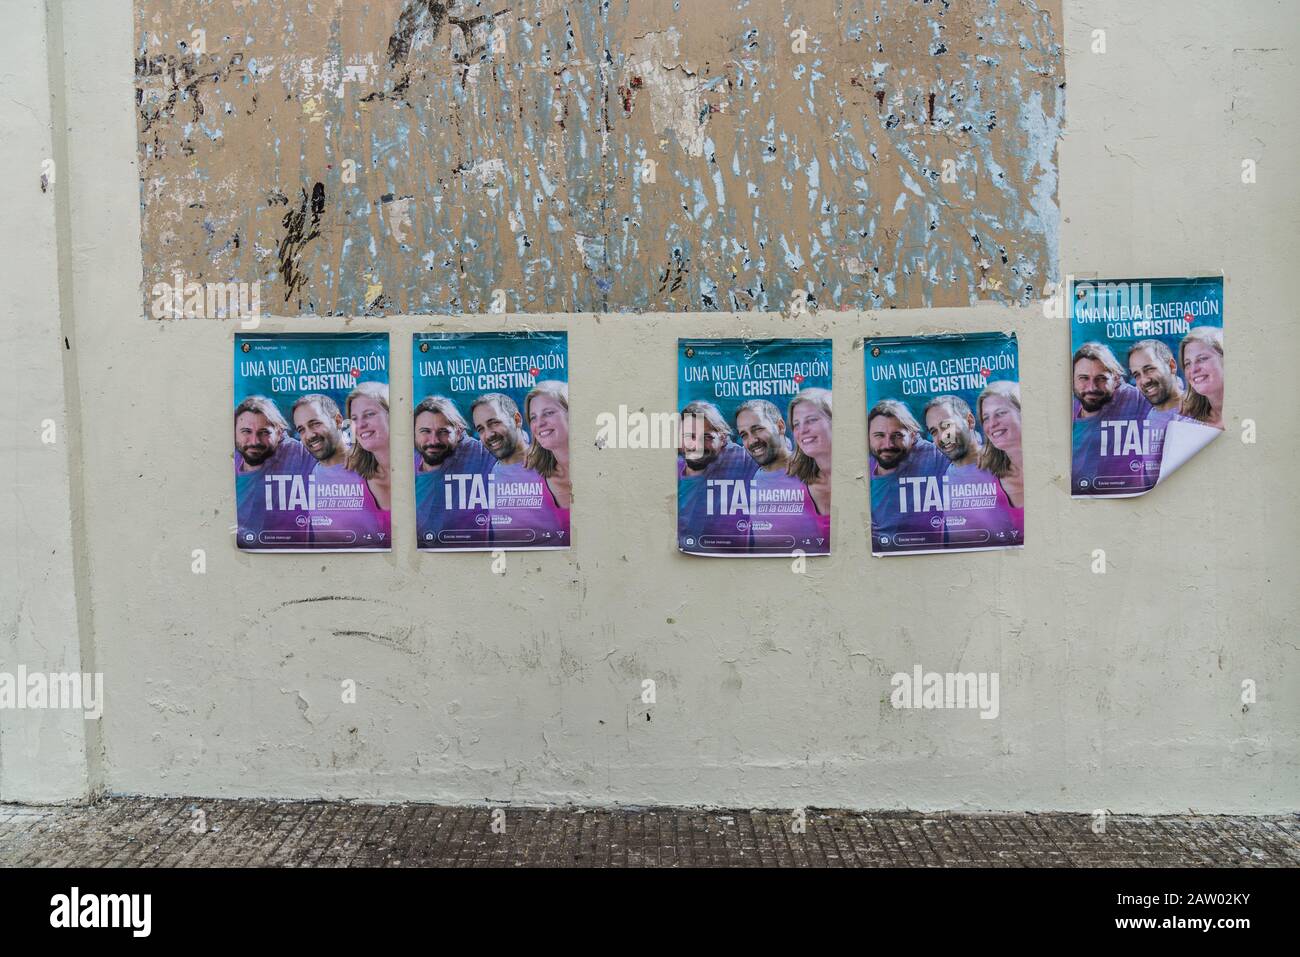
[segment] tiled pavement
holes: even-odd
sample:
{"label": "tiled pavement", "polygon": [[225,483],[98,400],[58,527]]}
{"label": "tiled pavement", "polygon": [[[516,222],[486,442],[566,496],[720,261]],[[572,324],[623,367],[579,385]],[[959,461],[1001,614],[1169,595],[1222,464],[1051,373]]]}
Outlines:
{"label": "tiled pavement", "polygon": [[288,866],[303,867],[376,866],[783,866],[788,867],[911,866],[1300,866],[1300,815],[1263,817],[1110,815],[1098,834],[1091,816],[1075,814],[935,814],[806,810],[802,832],[794,812],[657,808],[600,809],[459,807],[247,800],[113,798],[77,808],[0,805],[0,866]]}

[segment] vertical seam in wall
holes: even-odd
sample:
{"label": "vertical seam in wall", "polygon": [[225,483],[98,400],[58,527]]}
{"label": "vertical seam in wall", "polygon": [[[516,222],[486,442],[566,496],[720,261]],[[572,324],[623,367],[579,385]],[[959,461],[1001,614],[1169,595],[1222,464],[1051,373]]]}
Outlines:
{"label": "vertical seam in wall", "polygon": [[[73,596],[80,651],[80,671],[93,674],[96,670],[90,597],[90,565],[87,553],[84,485],[82,473],[81,400],[75,329],[69,161],[67,91],[64,63],[63,0],[46,0],[47,65],[51,123],[51,145],[56,172],[55,199],[55,226],[58,282],[57,289],[61,337],[68,345],[62,349],[65,447],[68,459],[70,527],[73,569]],[[101,719],[85,722],[84,743],[88,799],[93,799],[103,788]]]}

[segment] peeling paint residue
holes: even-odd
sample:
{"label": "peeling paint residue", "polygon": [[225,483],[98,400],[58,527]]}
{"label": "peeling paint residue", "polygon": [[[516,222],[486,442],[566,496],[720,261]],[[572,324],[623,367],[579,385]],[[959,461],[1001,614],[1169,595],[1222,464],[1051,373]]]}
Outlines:
{"label": "peeling paint residue", "polygon": [[510,312],[781,310],[800,288],[822,309],[965,305],[981,300],[1024,302],[1057,277],[1058,231],[1056,148],[1064,117],[1061,1],[751,0],[606,0],[600,3],[557,0],[295,0],[231,3],[212,0],[138,0],[136,73],[146,305],[154,282],[263,282],[263,299],[276,313],[333,315],[484,312],[500,288]]}

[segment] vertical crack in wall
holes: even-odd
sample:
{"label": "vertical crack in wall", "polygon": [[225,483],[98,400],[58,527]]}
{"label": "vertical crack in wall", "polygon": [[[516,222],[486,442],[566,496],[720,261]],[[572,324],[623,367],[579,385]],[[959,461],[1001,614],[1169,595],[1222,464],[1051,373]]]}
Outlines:
{"label": "vertical crack in wall", "polygon": [[[86,507],[82,430],[83,415],[79,353],[76,347],[76,317],[73,292],[72,234],[70,189],[66,178],[63,188],[55,193],[59,260],[59,305],[65,348],[63,352],[64,393],[67,412],[65,431],[70,487],[70,515],[75,591],[72,599],[75,604],[78,625],[81,672],[92,674],[98,672],[91,588],[91,568],[86,538]],[[54,155],[58,169],[69,170],[67,86],[64,64],[66,53],[63,24],[63,3],[49,3],[47,7],[49,79]],[[92,797],[104,789],[102,721],[86,721],[85,740],[88,788]]]}

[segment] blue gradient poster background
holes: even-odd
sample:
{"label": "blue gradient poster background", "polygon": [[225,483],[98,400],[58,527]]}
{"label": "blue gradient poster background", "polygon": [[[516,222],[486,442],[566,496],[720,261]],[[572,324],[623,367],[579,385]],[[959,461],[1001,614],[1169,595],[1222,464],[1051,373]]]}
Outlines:
{"label": "blue gradient poster background", "polygon": [[1114,280],[1075,283],[1067,296],[1071,333],[1072,444],[1071,489],[1073,497],[1128,497],[1148,492],[1218,436],[1223,429],[1223,277]]}
{"label": "blue gradient poster background", "polygon": [[678,548],[685,553],[718,557],[818,555],[830,553],[831,374],[832,348],[830,339],[679,339]]}
{"label": "blue gradient poster background", "polygon": [[1020,547],[1024,540],[1023,474],[1021,466],[1019,367],[1017,342],[1013,333],[981,333],[868,339],[864,341],[873,555],[892,555]]}
{"label": "blue gradient poster background", "polygon": [[429,333],[413,336],[413,392],[415,492],[418,548],[427,551],[567,549],[570,544],[571,490],[569,471],[567,332]]}
{"label": "blue gradient poster background", "polygon": [[250,551],[387,551],[391,546],[391,464],[389,460],[388,397],[389,357],[387,333],[237,334],[234,342],[235,466],[238,548]]}

